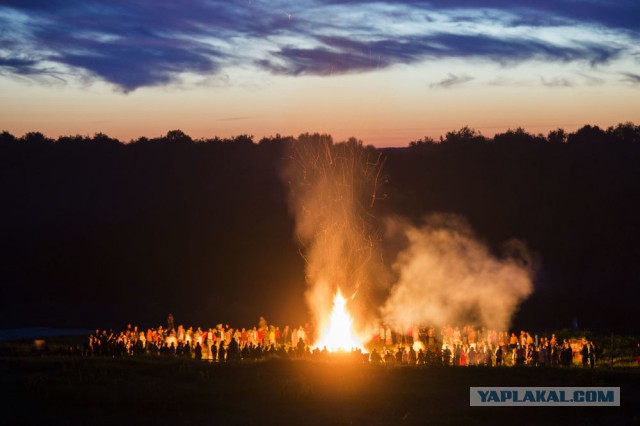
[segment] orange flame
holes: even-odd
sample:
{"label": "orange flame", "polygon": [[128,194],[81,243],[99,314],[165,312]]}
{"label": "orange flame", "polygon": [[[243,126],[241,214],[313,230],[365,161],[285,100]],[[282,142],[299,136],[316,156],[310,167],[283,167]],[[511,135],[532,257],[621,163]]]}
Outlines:
{"label": "orange flame", "polygon": [[323,330],[315,347],[322,348],[326,347],[328,351],[334,352],[337,351],[350,351],[355,348],[364,349],[362,344],[354,335],[352,327],[353,321],[346,308],[346,301],[339,289],[334,299],[334,305],[327,325]]}

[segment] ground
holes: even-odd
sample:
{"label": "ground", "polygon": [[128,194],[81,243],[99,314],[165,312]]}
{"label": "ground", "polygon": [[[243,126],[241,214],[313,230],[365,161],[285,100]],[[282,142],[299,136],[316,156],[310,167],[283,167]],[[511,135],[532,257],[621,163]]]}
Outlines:
{"label": "ground", "polygon": [[[626,368],[585,370],[578,368],[453,368],[382,367],[342,362],[325,362],[273,360],[235,364],[210,364],[202,361],[156,358],[129,358],[125,359],[62,357],[7,357],[0,360],[0,385],[5,395],[2,399],[5,424],[143,424],[306,425],[420,425],[425,424],[468,425],[483,424],[500,425],[545,424],[590,425],[601,424],[622,425],[640,424],[640,368]],[[621,407],[469,407],[469,386],[621,386]]]}

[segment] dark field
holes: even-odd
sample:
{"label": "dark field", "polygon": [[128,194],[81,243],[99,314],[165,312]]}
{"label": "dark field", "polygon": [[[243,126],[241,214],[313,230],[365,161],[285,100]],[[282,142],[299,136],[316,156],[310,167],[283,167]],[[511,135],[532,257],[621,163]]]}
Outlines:
{"label": "dark field", "polygon": [[[280,361],[234,364],[211,364],[189,360],[136,358],[128,359],[88,358],[27,357],[0,359],[3,424],[148,424],[301,425],[346,425],[433,424],[469,425],[480,424],[502,425],[543,424],[589,425],[596,424],[626,425],[640,424],[640,369],[608,369],[458,368],[379,367],[342,362]],[[621,407],[531,407],[495,408],[469,407],[469,386],[621,386]]]}

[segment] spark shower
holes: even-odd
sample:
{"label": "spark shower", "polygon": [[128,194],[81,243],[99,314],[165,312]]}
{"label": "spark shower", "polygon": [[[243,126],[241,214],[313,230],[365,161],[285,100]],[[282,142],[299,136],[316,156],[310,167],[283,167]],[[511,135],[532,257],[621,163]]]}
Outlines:
{"label": "spark shower", "polygon": [[[531,259],[523,243],[514,240],[505,244],[505,255],[497,257],[480,241],[463,218],[446,214],[433,214],[417,224],[396,216],[378,217],[375,204],[384,201],[383,156],[355,139],[335,144],[328,135],[303,135],[295,142],[282,176],[290,188],[290,209],[296,220],[296,233],[306,265],[307,292],[306,299],[320,334],[315,346],[326,346],[330,350],[358,347],[369,339],[371,329],[381,322],[401,330],[417,324],[442,325],[472,323],[496,329],[506,329],[517,307],[533,291]],[[328,335],[340,335],[339,341],[331,340]],[[382,253],[392,253],[388,260]]]}

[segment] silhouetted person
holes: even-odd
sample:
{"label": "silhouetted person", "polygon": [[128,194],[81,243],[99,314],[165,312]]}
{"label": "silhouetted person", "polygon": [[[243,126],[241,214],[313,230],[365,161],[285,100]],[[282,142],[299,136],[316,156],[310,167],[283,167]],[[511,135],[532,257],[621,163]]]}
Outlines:
{"label": "silhouetted person", "polygon": [[168,330],[170,331],[174,330],[174,318],[172,314],[170,312],[167,318],[167,322]]}
{"label": "silhouetted person", "polygon": [[251,357],[251,353],[249,345],[246,345],[242,348],[241,353],[241,358],[244,359],[248,359]]}
{"label": "silhouetted person", "polygon": [[408,356],[408,361],[409,365],[415,365],[417,361],[417,356],[415,351],[412,346],[410,348]]}
{"label": "silhouetted person", "polygon": [[395,361],[395,359],[391,351],[387,351],[384,357],[385,366],[386,365],[393,365]]}
{"label": "silhouetted person", "polygon": [[445,347],[442,351],[442,361],[444,365],[445,366],[449,366],[451,363],[451,354],[452,356],[450,349],[447,347]]}
{"label": "silhouetted person", "polygon": [[195,359],[197,360],[201,360],[202,358],[202,347],[200,343],[198,341],[197,343],[194,351],[195,355]]}
{"label": "silhouetted person", "polygon": [[568,342],[565,341],[560,355],[561,359],[561,365],[565,367],[571,367],[572,363],[573,353],[571,348]]}
{"label": "silhouetted person", "polygon": [[404,351],[402,349],[398,349],[395,354],[396,362],[398,364],[402,364],[403,362],[403,353]]}
{"label": "silhouetted person", "polygon": [[227,361],[233,362],[234,361],[238,360],[239,356],[239,348],[237,342],[234,338],[232,338],[229,343],[228,347],[227,348]]}
{"label": "silhouetted person", "polygon": [[382,360],[376,349],[374,348],[370,355],[370,360],[371,364],[377,365],[381,363]]}
{"label": "silhouetted person", "polygon": [[476,365],[477,363],[477,353],[474,346],[471,346],[468,353],[468,365]]}
{"label": "silhouetted person", "polygon": [[525,354],[525,348],[523,345],[519,344],[516,349],[515,352],[515,365],[520,366],[524,365],[526,357]]}
{"label": "silhouetted person", "polygon": [[328,361],[330,354],[326,346],[324,346],[322,351],[321,354],[321,358]]}
{"label": "silhouetted person", "polygon": [[[503,362],[503,351],[501,346],[499,345],[496,351],[496,366],[502,366]],[[470,358],[471,360],[471,355]]]}
{"label": "silhouetted person", "polygon": [[305,344],[303,339],[301,338],[299,338],[297,345],[297,349],[298,355],[301,359],[304,356],[305,352]]}

